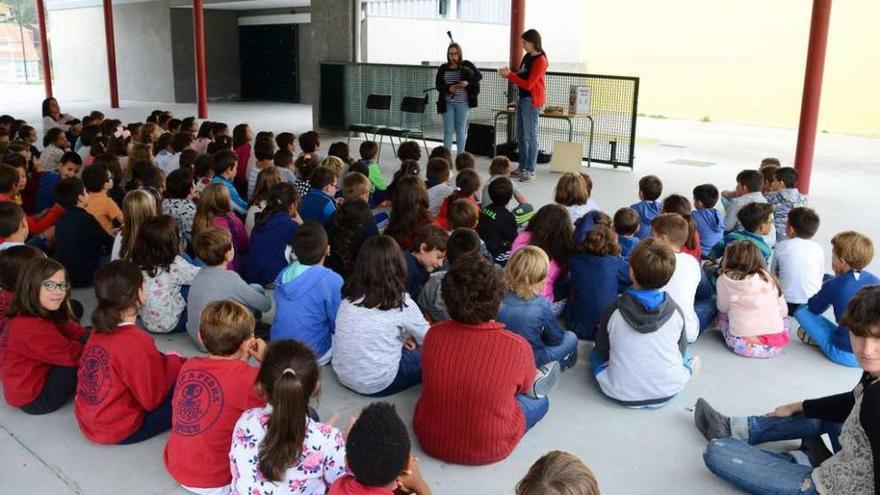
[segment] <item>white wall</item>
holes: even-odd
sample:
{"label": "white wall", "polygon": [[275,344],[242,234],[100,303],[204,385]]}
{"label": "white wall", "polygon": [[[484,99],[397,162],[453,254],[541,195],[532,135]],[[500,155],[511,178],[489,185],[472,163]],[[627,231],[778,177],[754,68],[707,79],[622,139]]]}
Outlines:
{"label": "white wall", "polygon": [[54,95],[62,102],[76,100],[109,99],[109,90],[106,52],[103,31],[103,15],[100,7],[90,7],[77,9],[48,11],[48,33],[51,52],[53,87]]}

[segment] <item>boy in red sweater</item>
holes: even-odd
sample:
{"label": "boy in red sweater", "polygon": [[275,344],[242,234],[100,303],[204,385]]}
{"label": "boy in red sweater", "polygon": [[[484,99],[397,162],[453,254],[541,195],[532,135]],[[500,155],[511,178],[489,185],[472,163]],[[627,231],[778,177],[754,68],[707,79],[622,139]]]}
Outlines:
{"label": "boy in red sweater", "polygon": [[[29,256],[37,256],[24,264],[10,311],[15,316],[8,321],[0,346],[5,348],[5,354],[0,354],[0,372],[5,400],[10,406],[19,408],[29,414],[44,414],[57,410],[72,398],[76,390],[76,367],[83,350],[83,343],[88,337],[87,332],[75,321],[69,302],[69,287],[63,267],[55,261],[31,252]],[[35,249],[29,246],[11,249]]]}
{"label": "boy in red sweater", "polygon": [[186,489],[200,494],[206,490],[226,490],[232,481],[229,463],[229,447],[235,423],[245,410],[265,405],[265,400],[258,396],[254,387],[259,369],[248,364],[248,358],[252,357],[262,363],[267,347],[264,341],[254,337],[255,318],[244,305],[231,300],[223,300],[208,304],[201,313],[198,335],[210,356],[190,358],[181,368],[172,402],[172,431],[164,452],[165,465],[172,477]]}
{"label": "boy in red sweater", "polygon": [[537,371],[530,345],[520,336],[506,330],[502,324],[495,321],[502,300],[502,286],[498,272],[484,256],[475,253],[461,256],[456,260],[442,282],[442,292],[451,320],[433,325],[425,339],[422,360],[423,392],[416,406],[413,421],[414,432],[424,451],[434,457],[449,462],[468,465],[490,464],[506,458],[513,450],[527,430],[534,426],[547,412],[550,403],[544,395],[558,381],[559,367],[553,367],[553,372],[536,380]]}
{"label": "boy in red sweater", "polygon": [[176,355],[160,353],[150,335],[136,326],[137,311],[146,297],[141,271],[130,262],[118,260],[103,266],[95,275],[95,289],[98,305],[92,317],[94,331],[87,343],[80,362],[75,408],[75,413],[80,429],[87,438],[98,444],[130,444],[140,442],[168,430],[171,426],[171,401],[175,382],[184,359]]}

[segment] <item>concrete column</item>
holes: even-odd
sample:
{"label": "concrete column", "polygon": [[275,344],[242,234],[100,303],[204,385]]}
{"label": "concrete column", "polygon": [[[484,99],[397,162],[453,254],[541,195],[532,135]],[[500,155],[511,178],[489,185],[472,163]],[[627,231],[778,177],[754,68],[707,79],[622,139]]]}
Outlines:
{"label": "concrete column", "polygon": [[[310,9],[311,19],[311,38],[312,54],[302,53],[300,59],[300,64],[312,64],[318,67],[321,62],[329,61],[336,62],[351,62],[355,61],[354,46],[354,3],[360,0],[323,0],[319,2],[312,2]],[[317,128],[318,124],[320,91],[320,69],[314,72],[315,81],[301,81],[301,92],[302,102],[311,104],[313,109],[313,127]]]}

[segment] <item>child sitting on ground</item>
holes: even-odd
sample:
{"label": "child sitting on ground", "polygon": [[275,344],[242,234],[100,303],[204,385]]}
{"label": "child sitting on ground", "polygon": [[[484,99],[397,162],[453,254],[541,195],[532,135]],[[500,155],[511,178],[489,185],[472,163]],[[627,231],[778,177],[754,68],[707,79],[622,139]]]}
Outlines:
{"label": "child sitting on ground", "polygon": [[572,242],[574,228],[571,222],[566,209],[559,204],[548,204],[539,209],[526,228],[517,236],[512,245],[511,255],[519,249],[527,245],[533,245],[542,249],[550,257],[550,266],[545,286],[541,293],[552,302],[557,303],[554,308],[557,314],[561,311],[566,295],[561,294],[556,298],[555,285],[558,279],[563,276],[567,266],[568,260],[573,251]]}
{"label": "child sitting on ground", "polygon": [[448,234],[445,230],[433,224],[429,224],[422,227],[415,232],[412,251],[404,251],[407,271],[406,284],[406,291],[413,300],[417,300],[426,282],[431,274],[442,267],[445,257]]}
{"label": "child sitting on ground", "polygon": [[[9,319],[8,312],[14,298],[18,276],[23,265],[32,259],[45,257],[45,253],[34,247],[21,244],[8,247],[0,251],[0,342],[7,342],[5,331],[6,325]],[[3,362],[5,349],[0,349],[0,367]]]}
{"label": "child sitting on ground", "polygon": [[406,264],[402,251],[393,239],[383,234],[367,240],[359,252],[352,275],[345,281],[342,291],[344,297],[336,317],[336,332],[333,342],[333,368],[342,384],[360,394],[374,396],[388,396],[412,387],[421,383],[421,345],[428,330],[428,324],[416,304],[405,290]]}
{"label": "child sitting on ground", "polygon": [[359,152],[362,162],[366,163],[368,167],[368,177],[371,184],[370,193],[374,195],[376,203],[380,203],[387,198],[387,189],[388,185],[378,164],[379,146],[375,141],[363,141],[359,148]]}
{"label": "child sitting on ground", "polygon": [[[21,176],[17,168],[6,164],[0,164],[0,201],[5,201],[21,203],[15,199],[20,195],[21,183]],[[65,208],[57,204],[49,209],[47,213],[40,215],[27,215],[26,219],[30,236],[36,236],[45,232],[55,225],[60,217],[65,213]],[[78,178],[71,177],[78,181]]]}
{"label": "child sitting on ground", "polygon": [[651,223],[655,217],[659,215],[663,206],[657,201],[662,194],[663,186],[661,181],[656,175],[648,175],[643,177],[639,181],[639,202],[630,206],[639,214],[640,220],[640,228],[635,234],[638,239],[644,239],[651,236]]}
{"label": "child sitting on ground", "polygon": [[789,214],[793,208],[804,207],[807,205],[807,198],[800,193],[796,186],[798,175],[795,169],[791,167],[783,167],[775,170],[771,191],[765,194],[766,201],[774,207],[774,226],[776,230],[777,241],[781,241],[787,238],[787,222]]}
{"label": "child sitting on ground", "polygon": [[237,175],[238,165],[237,157],[234,152],[227,150],[223,150],[214,154],[214,160],[212,168],[214,173],[211,183],[221,185],[228,190],[231,206],[237,214],[244,215],[247,211],[247,203],[240,195],[233,182]]}
{"label": "child sitting on ground", "polygon": [[46,171],[40,174],[39,179],[39,184],[34,211],[41,212],[52,207],[54,203],[53,195],[54,189],[61,180],[72,177],[76,177],[79,173],[82,166],[82,158],[75,152],[67,152],[62,155],[57,171]]}
{"label": "child sitting on ground", "polygon": [[[442,298],[442,281],[448,271],[444,269],[438,269],[431,274],[421,291],[417,300],[419,306],[432,322],[444,321],[449,319],[445,304]],[[451,233],[446,244],[446,265],[451,266],[459,256],[470,253],[479,253],[481,248],[481,240],[474,230],[467,228],[458,228]]]}
{"label": "child sitting on ground", "polygon": [[276,185],[283,182],[281,174],[277,167],[268,167],[260,172],[257,177],[257,183],[253,193],[248,204],[248,210],[245,219],[245,226],[247,234],[250,237],[257,222],[257,218],[264,210],[267,204],[270,190]]}
{"label": "child sitting on ground", "polygon": [[327,232],[330,248],[330,253],[325,262],[326,266],[345,278],[350,274],[357,254],[364,241],[371,236],[380,234],[376,220],[369,208],[368,204],[370,181],[365,175],[355,172],[351,172],[343,179],[343,203],[328,223],[324,227]]}
{"label": "child sitting on ground", "polygon": [[574,332],[566,330],[561,326],[548,299],[538,294],[543,288],[549,267],[549,259],[542,249],[532,246],[526,246],[515,253],[506,265],[504,273],[506,290],[497,319],[509,330],[521,336],[528,341],[532,349],[537,367],[554,362],[558,362],[562,370],[572,367],[577,360],[577,336]]}
{"label": "child sitting on ground", "polygon": [[113,186],[113,178],[107,169],[102,165],[93,164],[85,169],[82,174],[82,179],[89,197],[86,209],[100,224],[108,234],[115,235],[117,227],[122,224],[123,218],[122,212],[118,205],[106,194]]}
{"label": "child sitting on ground", "polygon": [[273,158],[273,163],[280,175],[282,181],[294,184],[296,183],[297,179],[294,169],[294,155],[290,150],[282,148],[276,151]]}
{"label": "child sitting on ground", "polygon": [[568,212],[572,224],[574,224],[577,220],[590,211],[588,204],[589,196],[586,182],[580,174],[570,173],[564,173],[558,181],[555,188],[554,199],[555,203],[559,204],[565,207]]}
{"label": "child sitting on ground", "polygon": [[266,342],[254,337],[255,320],[251,312],[239,303],[229,300],[221,300],[207,305],[201,313],[198,337],[210,356],[189,358],[180,369],[172,402],[172,429],[164,450],[164,464],[170,475],[187,490],[200,494],[207,490],[228,489],[232,479],[229,467],[228,449],[234,426],[244,411],[265,405],[265,399],[258,396],[254,386],[257,380],[258,368],[248,365],[248,359],[252,357],[259,362],[264,359],[267,349]]}
{"label": "child sitting on ground", "polygon": [[428,455],[447,462],[468,465],[482,465],[494,463],[509,456],[526,432],[537,424],[547,413],[550,404],[546,395],[559,379],[559,365],[547,366],[542,374],[535,368],[535,357],[527,341],[495,321],[502,299],[501,276],[486,258],[478,254],[468,254],[458,258],[443,280],[442,292],[451,320],[435,324],[427,334],[422,365],[424,370],[424,384],[413,416],[413,430],[422,448]]}
{"label": "child sitting on ground", "polygon": [[[481,206],[485,207],[491,204],[491,199],[489,195],[489,185],[499,178],[504,177],[510,179],[511,169],[510,161],[506,156],[500,155],[493,159],[490,163],[489,169],[490,177],[483,186],[480,197],[481,199]],[[517,183],[513,182],[513,198],[520,204],[526,204],[527,200],[521,191]]]}
{"label": "child sitting on ground", "polygon": [[447,230],[449,229],[449,222],[447,216],[449,205],[454,201],[458,199],[466,199],[477,205],[479,204],[476,199],[476,194],[479,190],[480,186],[480,180],[479,175],[472,169],[466,169],[458,173],[455,179],[455,191],[445,199],[435,219],[436,224]]}
{"label": "child sitting on ground", "polygon": [[571,295],[569,299],[568,326],[581,339],[594,340],[597,326],[603,310],[631,285],[628,261],[622,257],[616,234],[610,225],[610,218],[602,213],[593,228],[587,235],[583,243],[576,247],[575,255],[569,260],[569,268],[571,284]]}
{"label": "child sitting on ground", "polygon": [[240,218],[233,213],[229,193],[229,189],[219,184],[212,184],[202,192],[194,220],[193,231],[196,236],[200,230],[212,225],[223,228],[230,232],[233,241],[234,257],[227,268],[237,272],[243,271],[247,252],[249,245],[249,239],[244,225]]}
{"label": "child sitting on ground", "polygon": [[154,333],[173,333],[186,331],[187,311],[186,300],[189,288],[199,271],[199,267],[194,266],[180,254],[180,244],[178,224],[172,216],[161,215],[144,221],[139,230],[137,241],[130,260],[143,271],[144,289],[148,297],[139,311],[139,315],[146,330]]}
{"label": "child sitting on ground", "polygon": [[411,452],[411,445],[407,428],[392,405],[383,401],[371,404],[363,409],[348,433],[345,446],[347,467],[350,473],[338,479],[329,490],[328,495],[362,495],[373,494],[380,495],[391,494],[401,491],[418,495],[431,495],[431,491],[422,476],[418,460]]}
{"label": "child sitting on ground", "polygon": [[302,493],[324,494],[335,481],[345,475],[345,443],[342,433],[333,426],[333,419],[323,424],[310,414],[309,403],[320,391],[320,371],[313,353],[302,343],[290,339],[270,344],[258,373],[256,385],[261,396],[267,400],[268,405],[245,411],[236,423],[231,438],[231,448],[229,452],[232,492],[244,494],[286,492],[292,487]]}
{"label": "child sitting on ground", "polygon": [[721,240],[725,231],[724,219],[719,210],[715,208],[719,197],[719,191],[713,184],[703,184],[696,186],[693,190],[694,206],[695,208],[692,214],[698,232],[700,236],[700,243],[701,257],[706,257],[717,242]]}
{"label": "child sitting on ground", "polygon": [[295,162],[295,170],[297,177],[295,184],[300,197],[301,198],[305,197],[311,190],[309,179],[311,175],[321,164],[318,156],[311,154],[299,155]]}
{"label": "child sitting on ground", "polygon": [[148,218],[154,217],[158,214],[156,202],[152,195],[143,190],[133,190],[126,194],[123,204],[123,226],[115,236],[111,252],[111,260],[122,259],[129,260],[136,244],[138,231],[143,222]]}
{"label": "child sitting on ground", "polygon": [[641,220],[639,214],[633,208],[625,207],[617,210],[613,218],[613,223],[614,229],[618,237],[618,241],[621,251],[621,256],[627,261],[640,240],[636,236],[639,230]]}
{"label": "child sitting on ground", "polygon": [[661,408],[682,391],[692,376],[698,372],[700,365],[699,357],[686,358],[687,338],[684,318],[675,301],[660,289],[668,284],[675,270],[676,259],[672,250],[659,240],[651,238],[641,242],[630,257],[630,275],[634,284],[621,297],[606,308],[596,334],[596,344],[590,357],[592,371],[603,393],[620,404],[633,408]]}
{"label": "child sitting on ground", "polygon": [[20,276],[14,289],[15,294],[7,313],[10,317],[2,334],[4,343],[3,357],[0,361],[0,376],[3,386],[4,398],[9,406],[17,408],[28,414],[39,415],[55,411],[72,399],[76,391],[76,375],[79,362],[88,333],[75,319],[69,302],[70,290],[64,268],[56,261],[31,253],[32,258],[20,267]]}
{"label": "child sitting on ground", "polygon": [[424,183],[417,176],[407,175],[401,178],[392,198],[390,217],[384,234],[390,236],[395,239],[402,250],[410,250],[413,246],[413,236],[418,229],[425,225],[433,223],[428,210],[428,198]]}
{"label": "child sitting on ground", "polygon": [[880,283],[880,278],[863,269],[870,264],[874,254],[874,248],[871,239],[864,235],[853,231],[845,231],[832,237],[832,266],[835,277],[824,282],[819,292],[810,298],[807,304],[796,311],[794,315],[801,327],[798,331],[798,337],[806,343],[818,346],[829,359],[838,364],[851,367],[860,367],[859,361],[853,351],[847,329],[821,316],[829,307],[833,308],[835,318],[839,323],[849,302],[862,287]]}
{"label": "child sitting on ground", "polygon": [[194,191],[192,170],[187,169],[177,169],[169,174],[166,181],[166,197],[162,203],[162,212],[178,220],[181,240],[184,248],[188,248],[191,244],[193,223],[197,207],[191,199]]}
{"label": "child sitting on ground", "polygon": [[272,342],[284,339],[293,339],[302,342],[314,352],[321,366],[329,363],[333,353],[332,338],[335,331],[336,316],[340,303],[343,280],[338,274],[323,266],[324,261],[329,250],[326,232],[320,225],[307,221],[293,236],[293,251],[297,260],[280,272],[275,283],[275,293],[276,311],[270,334]]}
{"label": "child sitting on ground", "polygon": [[263,138],[257,140],[254,146],[254,155],[256,159],[254,166],[249,168],[247,175],[248,187],[247,185],[248,198],[254,197],[254,191],[257,185],[258,176],[263,170],[271,168],[274,170],[274,164],[275,146],[273,141],[267,138]]}
{"label": "child sitting on ground", "polygon": [[300,156],[307,155],[311,155],[320,163],[324,158],[316,153],[321,147],[320,137],[317,131],[311,130],[303,133],[297,138],[301,152]]}
{"label": "child sitting on ground", "polygon": [[773,229],[773,207],[767,203],[753,202],[740,209],[737,216],[738,224],[742,226],[742,230],[737,230],[726,233],[720,241],[712,248],[707,256],[709,260],[716,261],[722,257],[727,244],[739,240],[747,240],[756,244],[767,262],[773,252],[765,241],[766,237]]}
{"label": "child sitting on ground", "polygon": [[796,207],[789,212],[786,230],[786,239],[775,245],[770,272],[779,279],[788,308],[788,315],[792,316],[799,307],[804,304],[821,289],[825,272],[824,251],[819,244],[811,240],[819,228],[820,220],[814,210],[804,207]]}
{"label": "child sitting on ground", "polygon": [[[726,232],[730,232],[740,230],[744,228],[738,217],[739,211],[747,205],[753,203],[762,203],[766,205],[767,201],[762,192],[763,176],[761,172],[753,170],[743,170],[737,176],[736,197],[729,199],[722,195],[722,202],[726,211],[724,222]],[[766,234],[762,234],[765,238],[765,242],[770,248],[775,244],[776,236],[775,229],[771,221],[771,231]]]}
{"label": "child sitting on ground", "polygon": [[20,205],[11,201],[2,201],[0,204],[0,242],[0,252],[11,247],[24,245],[28,238],[29,231],[26,216],[24,211]]}
{"label": "child sitting on ground", "polygon": [[245,260],[245,278],[248,282],[266,286],[272,284],[278,275],[289,263],[288,254],[295,234],[300,227],[302,221],[297,210],[299,199],[294,185],[287,183],[279,183],[270,188],[265,208],[260,214],[259,219],[251,234],[247,256]]}
{"label": "child sitting on ground", "polygon": [[41,153],[40,158],[44,165],[46,171],[53,171],[57,169],[64,153],[70,149],[70,145],[63,130],[57,128],[53,128],[46,131],[43,141],[44,148]]}
{"label": "child sitting on ground", "polygon": [[551,494],[580,495],[600,495],[598,483],[592,471],[575,455],[557,450],[544,455],[533,464],[526,475],[516,486],[516,495],[547,495]]}
{"label": "child sitting on ground", "polygon": [[61,181],[55,189],[55,201],[65,209],[65,213],[56,223],[55,255],[67,272],[68,280],[73,287],[85,287],[91,285],[94,274],[109,254],[113,244],[114,238],[104,230],[95,218],[85,210],[89,202],[82,180],[78,178],[70,178]]}
{"label": "child sitting on ground", "polygon": [[673,274],[668,284],[661,289],[667,293],[678,306],[685,318],[685,325],[688,342],[693,343],[714,318],[716,313],[714,302],[710,299],[701,299],[699,305],[695,299],[698,287],[701,281],[702,274],[700,264],[691,256],[683,252],[682,248],[686,243],[690,226],[685,219],[676,213],[665,213],[655,218],[652,224],[652,236],[667,246],[675,254],[675,264]]}
{"label": "child sitting on ground", "polygon": [[426,186],[428,192],[429,206],[428,210],[433,218],[437,217],[445,201],[456,189],[448,184],[450,177],[450,164],[445,159],[439,158],[430,158],[427,163],[426,172],[427,179]]}
{"label": "child sitting on ground", "polygon": [[337,190],[337,184],[338,176],[335,170],[321,166],[315,169],[309,179],[311,187],[310,192],[303,197],[300,213],[304,221],[312,221],[323,225],[332,217],[336,210],[336,204],[335,197]]}
{"label": "child sitting on ground", "polygon": [[785,346],[790,342],[789,332],[790,327],[785,300],[778,282],[767,270],[766,264],[757,247],[748,241],[735,241],[726,248],[721,274],[717,282],[717,306],[719,313],[719,326],[727,347],[737,354],[745,357],[768,358],[775,356]]}
{"label": "child sitting on ground", "polygon": [[516,218],[507,208],[514,194],[515,187],[513,182],[508,177],[497,177],[488,188],[488,196],[484,196],[484,206],[480,212],[477,231],[492,257],[494,263],[504,267],[510,255],[512,245],[518,234]]}
{"label": "child sitting on ground", "polygon": [[693,256],[698,262],[701,261],[701,241],[699,232],[696,227],[696,223],[692,215],[693,212],[690,201],[682,195],[672,194],[663,199],[662,214],[674,213],[679,215],[686,220],[688,227],[688,231],[686,240],[680,250],[683,253]]}
{"label": "child sitting on ground", "polygon": [[199,271],[191,283],[187,297],[187,332],[200,350],[205,351],[203,343],[198,338],[201,312],[210,302],[221,300],[231,300],[246,305],[257,317],[272,308],[272,301],[260,285],[249,285],[235,272],[227,269],[227,265],[233,258],[233,250],[231,236],[227,230],[213,226],[201,230],[192,242],[196,256],[205,264]]}
{"label": "child sitting on ground", "polygon": [[95,291],[98,305],[92,316],[93,331],[84,349],[80,362],[74,412],[81,431],[89,440],[101,444],[131,444],[143,441],[170,429],[172,394],[179,371],[185,360],[177,355],[159,353],[152,337],[136,326],[138,309],[147,299],[142,273],[134,264],[124,261],[113,261],[99,270],[95,276]]}
{"label": "child sitting on ground", "polygon": [[[460,172],[466,169],[476,169],[476,163],[474,155],[469,152],[464,151],[457,154],[455,158],[455,167],[457,172]],[[446,159],[451,159],[451,151],[443,146],[443,148],[448,155],[442,157]],[[437,151],[439,147],[432,150],[432,158],[434,154],[433,151]]]}

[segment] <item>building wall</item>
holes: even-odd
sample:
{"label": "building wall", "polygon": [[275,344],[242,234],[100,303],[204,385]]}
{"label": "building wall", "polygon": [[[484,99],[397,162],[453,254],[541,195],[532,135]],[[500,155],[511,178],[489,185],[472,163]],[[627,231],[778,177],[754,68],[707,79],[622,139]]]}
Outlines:
{"label": "building wall", "polygon": [[[113,9],[114,16],[118,89],[120,98],[147,101],[171,101],[173,97],[172,86],[171,41],[167,1],[115,5]],[[66,100],[87,100],[109,98],[109,89],[102,9],[98,6],[74,9],[49,11],[48,18],[54,89],[57,97]]]}
{"label": "building wall", "polygon": [[[207,91],[209,99],[233,99],[240,96],[240,81],[238,15],[237,11],[204,10],[207,76]],[[190,103],[196,101],[195,65],[192,26],[192,9],[173,8],[171,12],[171,35],[172,45],[174,100],[179,103]]]}

